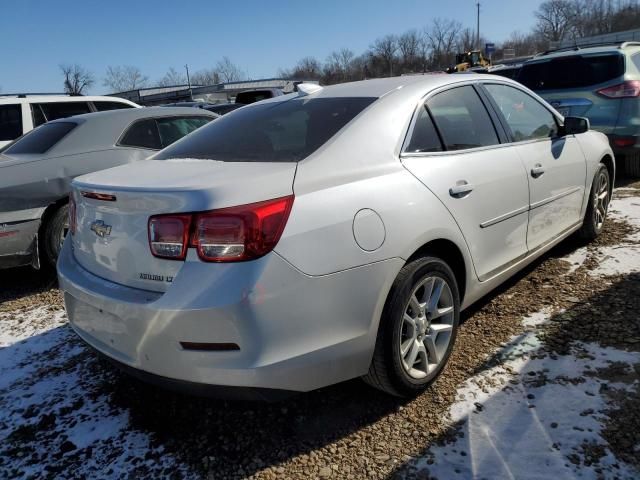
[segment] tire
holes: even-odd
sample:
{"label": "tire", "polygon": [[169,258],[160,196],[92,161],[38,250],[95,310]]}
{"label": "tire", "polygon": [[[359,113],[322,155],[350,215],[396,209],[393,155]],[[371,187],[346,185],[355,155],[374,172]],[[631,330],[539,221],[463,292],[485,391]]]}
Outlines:
{"label": "tire", "polygon": [[[368,384],[387,393],[402,397],[411,397],[425,390],[441,373],[448,360],[455,342],[458,327],[460,311],[460,300],[458,286],[451,268],[441,259],[434,257],[422,257],[408,263],[399,273],[389,293],[381,318],[373,357],[368,374],[362,378]],[[432,294],[440,290],[440,294],[437,307],[433,308],[434,295],[429,295],[429,287]],[[441,316],[434,318],[434,313],[438,309]],[[414,293],[417,301],[421,306],[412,301]],[[413,320],[414,328],[406,317]],[[413,353],[417,349],[417,358]],[[416,359],[411,363],[412,356]]]}
{"label": "tire", "polygon": [[45,267],[55,268],[58,256],[68,229],[68,205],[63,205],[48,216],[41,231],[41,245],[40,250],[42,257],[41,265]]}
{"label": "tire", "polygon": [[626,175],[632,178],[640,178],[640,154],[634,154],[625,156],[622,163],[623,168],[622,169]]}
{"label": "tire", "polygon": [[602,230],[606,217],[611,196],[611,187],[609,174],[605,165],[601,164],[597,170],[592,183],[589,200],[585,214],[582,227],[579,231],[579,236],[584,239],[590,241],[596,238]]}

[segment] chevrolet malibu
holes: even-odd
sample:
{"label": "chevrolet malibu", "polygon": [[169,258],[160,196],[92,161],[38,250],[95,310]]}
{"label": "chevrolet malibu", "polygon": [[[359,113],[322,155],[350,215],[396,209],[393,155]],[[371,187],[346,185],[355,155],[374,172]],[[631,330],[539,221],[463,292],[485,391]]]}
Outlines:
{"label": "chevrolet malibu", "polygon": [[70,230],[57,265],[71,326],[84,341],[134,375],[170,386],[234,394],[280,395],[289,391],[306,391],[357,377],[390,394],[408,397],[421,391],[442,373],[453,348],[461,311],[574,232],[593,240],[603,228],[614,179],[615,161],[606,136],[590,130],[587,119],[561,116],[532,91],[509,79],[482,75],[433,75],[378,79],[326,87],[302,84],[298,93],[267,100],[232,112],[144,161],[80,177],[72,183]]}

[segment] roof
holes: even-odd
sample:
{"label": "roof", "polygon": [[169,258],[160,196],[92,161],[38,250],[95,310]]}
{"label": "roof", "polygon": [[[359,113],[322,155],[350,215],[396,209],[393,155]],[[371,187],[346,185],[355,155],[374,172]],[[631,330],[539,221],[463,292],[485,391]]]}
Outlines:
{"label": "roof", "polygon": [[19,103],[24,101],[28,101],[37,103],[60,102],[79,102],[96,101],[121,102],[138,107],[140,106],[128,100],[120,98],[107,96],[74,96],[61,94],[59,95],[53,94],[49,95],[45,94],[19,94],[26,96],[20,97],[16,94],[4,94],[0,93],[0,103]]}
{"label": "roof", "polygon": [[609,43],[601,44],[565,47],[554,50],[550,50],[533,57],[530,61],[534,61],[543,60],[549,58],[556,58],[587,54],[608,53],[621,52],[626,48],[633,48],[640,49],[640,42],[618,42],[616,43]]}
{"label": "roof", "polygon": [[73,122],[79,124],[68,137],[54,146],[46,155],[59,154],[61,149],[66,154],[93,151],[112,148],[126,127],[136,120],[150,118],[170,117],[178,115],[191,116],[205,116],[213,118],[219,117],[219,115],[205,110],[188,107],[145,107],[143,108],[113,110],[86,114],[54,120],[47,123]]}

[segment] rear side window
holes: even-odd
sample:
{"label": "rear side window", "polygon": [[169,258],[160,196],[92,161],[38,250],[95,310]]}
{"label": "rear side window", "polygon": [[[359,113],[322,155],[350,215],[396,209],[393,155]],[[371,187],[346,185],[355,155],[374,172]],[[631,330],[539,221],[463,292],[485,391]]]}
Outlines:
{"label": "rear side window", "polygon": [[22,121],[21,104],[14,104],[12,105],[0,105],[0,141],[10,141],[15,139],[22,135]]}
{"label": "rear side window", "polygon": [[157,125],[154,119],[144,119],[136,122],[128,128],[119,142],[119,145],[158,150],[161,146],[160,136],[158,130]]}
{"label": "rear side window", "polygon": [[31,108],[33,123],[34,128],[45,123],[47,121],[42,110],[41,106],[37,104],[31,104],[30,106]]}
{"label": "rear side window", "polygon": [[426,103],[442,136],[446,150],[459,150],[499,144],[499,140],[491,119],[479,96],[471,86],[464,86],[451,89],[436,95]]}
{"label": "rear side window", "polygon": [[603,83],[624,75],[624,56],[617,54],[578,55],[556,58],[524,64],[517,81],[534,90],[539,91],[543,90],[566,89],[582,88]]}
{"label": "rear side window", "polygon": [[56,122],[43,125],[29,132],[3,152],[8,155],[15,154],[41,154],[46,152],[50,149],[75,128],[78,124],[71,122]]}
{"label": "rear side window", "polygon": [[409,143],[404,152],[411,153],[418,153],[442,151],[442,146],[439,137],[432,120],[425,106],[422,106],[418,112]]}
{"label": "rear side window", "polygon": [[369,97],[342,97],[309,99],[297,97],[286,101],[253,105],[239,110],[230,115],[224,116],[197,131],[186,140],[172,145],[156,156],[159,160],[173,158],[195,158],[234,162],[297,162],[307,157],[319,148],[331,138],[343,127],[377,98]]}
{"label": "rear side window", "polygon": [[81,114],[90,113],[91,111],[87,102],[79,101],[75,102],[62,102],[40,103],[35,105],[39,105],[46,118],[46,121],[49,121]]}
{"label": "rear side window", "polygon": [[120,102],[102,101],[94,101],[93,103],[97,111],[104,111],[121,109],[134,108],[133,106],[125,103]]}
{"label": "rear side window", "polygon": [[272,92],[268,91],[249,91],[247,92],[242,92],[238,93],[236,97],[235,102],[241,104],[249,104],[257,102],[263,100],[268,99],[273,97]]}
{"label": "rear side window", "polygon": [[212,117],[202,116],[194,116],[190,117],[158,118],[156,119],[160,136],[162,148],[166,147],[204,125],[213,119]]}
{"label": "rear side window", "polygon": [[550,137],[557,135],[557,124],[554,116],[534,98],[510,86],[493,84],[487,84],[485,87],[496,103],[511,131],[513,139],[515,142]]}

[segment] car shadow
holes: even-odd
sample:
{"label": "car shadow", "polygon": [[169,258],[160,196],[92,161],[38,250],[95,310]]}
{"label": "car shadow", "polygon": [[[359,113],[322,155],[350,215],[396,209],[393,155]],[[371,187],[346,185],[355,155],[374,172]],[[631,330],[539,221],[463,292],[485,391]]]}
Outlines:
{"label": "car shadow", "polygon": [[[634,442],[627,441],[629,421],[640,416],[639,390],[627,391],[628,398],[609,411],[610,416],[604,423],[600,417],[602,443],[595,444],[590,431],[574,426],[575,418],[594,414],[589,406],[596,391],[612,399],[619,398],[610,382],[637,383],[640,379],[639,357],[640,347],[640,273],[636,272],[622,277],[607,288],[567,309],[550,316],[541,337],[544,343],[537,345],[533,342],[528,361],[520,366],[520,381],[507,380],[485,400],[468,409],[469,413],[457,419],[457,423],[440,435],[429,439],[424,448],[410,461],[399,465],[389,477],[393,479],[418,478],[423,479],[450,478],[525,478],[532,474],[531,465],[539,465],[535,478],[543,478],[549,470],[554,472],[554,478],[576,478],[568,466],[574,464],[577,470],[592,466],[602,473],[600,459],[616,472],[620,467],[619,460],[640,467]],[[525,333],[514,338],[503,348],[493,354],[469,376],[477,375],[501,364],[526,343]],[[614,347],[629,354],[630,363],[625,366],[608,358],[611,351],[603,351],[599,360],[584,346],[592,343],[605,347]],[[559,433],[574,428],[572,444],[564,445],[556,443],[563,434]],[[615,458],[605,456],[605,452],[591,457],[590,452],[599,449],[602,444],[614,453]],[[576,357],[563,357],[573,352],[585,361],[584,370],[576,369]],[[609,363],[610,368],[593,369],[589,364],[598,360]],[[554,388],[540,389],[548,384],[562,386],[560,397]],[[446,453],[435,454],[433,450],[450,444]],[[508,395],[517,395],[518,401],[508,400]],[[573,451],[579,452],[583,457],[571,455]],[[596,417],[604,412],[595,411]]]}
{"label": "car shadow", "polygon": [[31,267],[19,267],[0,271],[0,306],[4,303],[41,293],[57,288],[57,278],[54,269],[46,269],[36,270]]}

